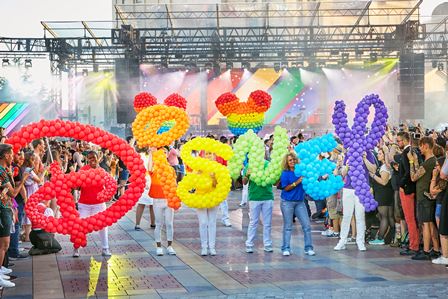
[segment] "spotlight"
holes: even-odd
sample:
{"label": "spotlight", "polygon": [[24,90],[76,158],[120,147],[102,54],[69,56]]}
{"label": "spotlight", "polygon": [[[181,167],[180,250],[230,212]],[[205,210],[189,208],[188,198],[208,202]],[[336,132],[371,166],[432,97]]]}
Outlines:
{"label": "spotlight", "polygon": [[110,78],[114,75],[113,74],[111,69],[105,69],[104,68],[103,73],[106,78]]}
{"label": "spotlight", "polygon": [[210,72],[213,68],[213,64],[211,62],[207,62],[205,65],[205,70],[207,73],[211,73]]}
{"label": "spotlight", "polygon": [[438,63],[437,67],[438,71],[443,71],[444,69],[444,64],[440,62],[441,63]]}
{"label": "spotlight", "polygon": [[233,67],[233,62],[227,62],[226,64],[226,68],[227,70],[231,70]]}
{"label": "spotlight", "polygon": [[251,69],[251,65],[250,62],[242,62],[241,64],[243,69],[251,70],[249,69]]}
{"label": "spotlight", "polygon": [[4,89],[6,85],[7,81],[6,78],[2,77],[0,77],[0,90]]}
{"label": "spotlight", "polygon": [[88,70],[87,69],[83,69],[82,71],[82,75],[83,77],[87,77],[88,75]]}
{"label": "spotlight", "polygon": [[274,63],[274,71],[278,73],[280,70],[280,63]]}
{"label": "spotlight", "polygon": [[29,59],[25,59],[25,61],[24,65],[27,69],[28,68],[32,67],[32,60],[28,58]]}
{"label": "spotlight", "polygon": [[349,53],[342,53],[341,64],[343,65],[349,62]]}
{"label": "spotlight", "polygon": [[10,65],[9,59],[7,58],[3,58],[2,61],[2,66],[5,66]]}
{"label": "spotlight", "polygon": [[376,53],[370,53],[370,62],[376,62],[377,60],[378,54]]}

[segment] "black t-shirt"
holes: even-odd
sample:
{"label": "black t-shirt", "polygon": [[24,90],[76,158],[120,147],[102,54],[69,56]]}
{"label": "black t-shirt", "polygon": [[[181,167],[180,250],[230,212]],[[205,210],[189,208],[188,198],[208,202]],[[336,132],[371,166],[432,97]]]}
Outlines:
{"label": "black t-shirt", "polygon": [[118,166],[123,170],[127,170],[127,168],[123,161],[120,159],[119,158]]}
{"label": "black t-shirt", "polygon": [[[14,162],[12,165],[13,175],[15,175],[13,179],[17,186],[22,180],[23,176],[23,172],[22,168],[17,166]],[[19,192],[15,198],[17,204],[23,204],[25,203],[24,199],[21,194],[21,192]]]}
{"label": "black t-shirt", "polygon": [[106,161],[106,157],[103,157],[102,161],[100,162],[99,166],[103,169],[108,173],[110,173],[111,170],[109,166],[107,165]]}

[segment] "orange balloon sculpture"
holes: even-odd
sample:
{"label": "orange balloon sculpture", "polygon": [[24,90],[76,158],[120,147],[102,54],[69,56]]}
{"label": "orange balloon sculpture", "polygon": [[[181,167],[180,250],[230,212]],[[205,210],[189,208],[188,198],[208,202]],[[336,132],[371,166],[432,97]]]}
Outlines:
{"label": "orange balloon sculpture", "polygon": [[[139,147],[157,147],[159,149],[153,153],[154,170],[163,187],[163,192],[168,201],[168,206],[176,210],[181,207],[181,202],[179,198],[176,194],[177,183],[176,182],[176,174],[173,168],[169,164],[164,150],[160,148],[171,144],[174,140],[178,139],[185,134],[189,127],[189,119],[184,107],[186,107],[186,100],[179,95],[173,94],[164,101],[165,105],[157,104],[153,105],[153,101],[146,101],[150,104],[146,107],[142,107],[141,100],[139,104],[139,111],[132,125],[133,133]],[[168,121],[174,121],[174,126],[160,134],[157,133],[162,126]],[[153,95],[147,94],[144,98],[152,99]]]}

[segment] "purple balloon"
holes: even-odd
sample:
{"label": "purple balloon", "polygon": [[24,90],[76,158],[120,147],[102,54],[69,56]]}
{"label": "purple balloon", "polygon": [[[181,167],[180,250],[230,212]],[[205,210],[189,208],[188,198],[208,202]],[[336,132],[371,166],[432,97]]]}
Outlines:
{"label": "purple balloon", "polygon": [[[369,153],[376,145],[385,133],[388,116],[387,109],[384,103],[377,95],[372,94],[364,97],[358,104],[355,110],[355,115],[352,130],[348,126],[348,120],[345,111],[345,103],[342,101],[336,101],[332,118],[332,122],[335,127],[335,132],[342,141],[344,146],[347,150],[347,162],[349,165],[349,174],[352,186],[355,188],[355,193],[368,212],[375,210],[378,205],[370,192],[370,188],[365,174],[363,158],[363,152]],[[371,128],[366,136],[368,117],[370,112],[369,107],[374,105],[375,113]]]}

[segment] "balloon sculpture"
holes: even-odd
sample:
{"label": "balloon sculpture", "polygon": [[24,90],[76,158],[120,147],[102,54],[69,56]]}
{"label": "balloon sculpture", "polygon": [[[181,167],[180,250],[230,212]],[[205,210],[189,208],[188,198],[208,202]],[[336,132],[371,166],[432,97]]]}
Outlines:
{"label": "balloon sculpture", "polygon": [[[363,98],[356,108],[356,113],[352,129],[348,127],[347,115],[345,112],[345,105],[343,101],[337,101],[334,108],[333,119],[333,123],[335,126],[336,133],[342,141],[344,146],[348,150],[347,159],[349,167],[348,178],[360,201],[364,206],[367,212],[375,210],[378,205],[370,191],[368,180],[364,167],[363,156],[365,152],[369,155],[375,146],[379,141],[385,132],[388,117],[387,110],[384,103],[378,96],[372,94]],[[369,133],[366,136],[369,109],[372,104],[375,109],[375,116]]]}
{"label": "balloon sculpture", "polygon": [[[190,173],[185,176],[179,184],[177,190],[177,194],[186,205],[192,208],[211,208],[220,204],[227,196],[231,187],[231,180],[228,169],[216,161],[211,161],[207,159],[199,157],[194,157],[190,154],[193,150],[214,153],[227,161],[233,156],[233,152],[230,146],[209,138],[198,137],[186,143],[181,150],[181,157],[185,164],[198,173]],[[210,174],[214,174],[217,184],[213,187],[213,181]]]}
{"label": "balloon sculpture", "polygon": [[251,130],[240,136],[234,146],[235,156],[229,161],[228,165],[232,178],[236,179],[240,174],[241,169],[247,153],[248,153],[248,156],[251,173],[250,179],[259,186],[266,186],[274,184],[280,177],[282,170],[282,166],[281,166],[284,155],[288,152],[287,148],[289,141],[286,130],[276,125],[274,132],[274,140],[273,149],[271,153],[271,160],[265,168],[265,147],[263,141]]}
{"label": "balloon sculpture", "polygon": [[[131,174],[128,188],[118,201],[102,212],[87,218],[80,218],[75,206],[75,202],[71,194],[71,189],[79,187],[104,185],[105,189],[97,195],[101,201],[107,201],[115,194],[117,187],[114,179],[101,169],[95,169],[66,174],[62,173],[57,162],[53,163],[50,169],[52,176],[50,181],[45,183],[41,188],[28,199],[25,208],[27,215],[35,225],[53,233],[68,234],[75,248],[84,247],[87,243],[86,235],[91,232],[100,230],[115,223],[133,207],[143,192],[145,184],[145,169],[139,155],[123,140],[118,137],[93,126],[61,120],[53,120],[47,121],[43,120],[28,125],[11,135],[7,142],[11,144],[15,152],[24,147],[33,140],[44,137],[69,137],[94,143],[106,149],[110,149],[125,163]],[[63,218],[46,217],[38,210],[38,204],[44,200],[56,198]]]}
{"label": "balloon sculpture", "polygon": [[[139,105],[139,111],[132,125],[133,133],[139,147],[156,147],[160,149],[153,153],[154,169],[162,184],[164,193],[168,201],[168,206],[174,209],[180,208],[181,203],[176,194],[176,175],[174,169],[168,164],[165,152],[160,148],[171,144],[175,140],[180,138],[189,129],[189,120],[185,110],[186,104],[186,99],[176,94],[172,94],[164,101],[165,105],[154,104],[153,100],[148,102],[150,106],[143,108]],[[174,120],[174,124],[170,129],[159,134],[157,133],[165,122]],[[150,98],[150,96],[145,96],[145,98]]]}
{"label": "balloon sculpture", "polygon": [[270,107],[272,98],[269,94],[260,90],[258,90],[251,93],[247,102],[240,102],[238,98],[231,92],[220,95],[215,102],[217,108],[227,119],[229,130],[235,135],[242,135],[250,129],[257,133],[261,130],[264,122],[264,114]]}
{"label": "balloon sculpture", "polygon": [[295,165],[295,175],[304,177],[302,182],[305,192],[315,200],[322,200],[338,192],[343,186],[343,181],[341,176],[336,176],[333,174],[336,164],[327,159],[320,160],[319,156],[321,153],[333,151],[337,144],[334,138],[331,134],[328,134],[297,145],[295,149],[300,160],[300,163]]}

